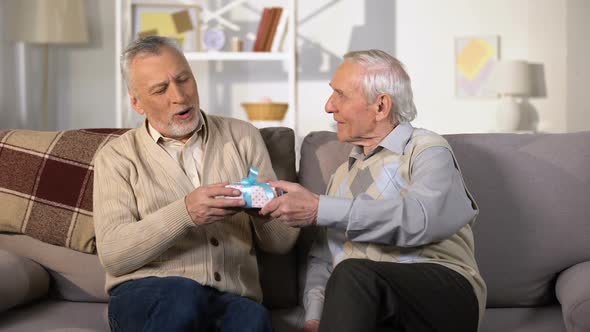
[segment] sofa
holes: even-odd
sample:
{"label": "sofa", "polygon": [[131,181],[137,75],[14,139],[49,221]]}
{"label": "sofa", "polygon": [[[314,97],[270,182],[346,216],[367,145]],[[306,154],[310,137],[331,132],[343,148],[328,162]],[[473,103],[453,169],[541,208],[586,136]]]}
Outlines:
{"label": "sofa", "polygon": [[[525,331],[578,332],[590,330],[590,132],[561,134],[459,134],[446,136],[456,154],[467,186],[478,202],[480,213],[474,228],[476,254],[481,272],[488,285],[487,309],[479,331]],[[95,152],[108,141],[123,133],[124,129],[81,129],[57,132],[14,130],[0,131],[0,310],[0,331],[108,331],[106,312],[108,297],[104,290],[105,275],[97,257],[92,236],[92,162]],[[335,132],[315,132],[308,134],[301,143],[299,166],[296,172],[295,135],[290,128],[276,127],[260,129],[278,178],[297,182],[317,193],[323,193],[332,173],[347,157],[352,146],[337,141]],[[264,295],[263,303],[270,309],[276,332],[300,331],[303,322],[302,293],[306,258],[315,229],[303,229],[295,249],[285,255],[271,255],[259,252],[260,277]]]}

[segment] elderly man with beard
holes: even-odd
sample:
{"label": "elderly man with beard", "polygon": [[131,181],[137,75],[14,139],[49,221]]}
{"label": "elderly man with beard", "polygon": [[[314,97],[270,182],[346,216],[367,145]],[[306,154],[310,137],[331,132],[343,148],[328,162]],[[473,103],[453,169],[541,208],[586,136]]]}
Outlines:
{"label": "elderly man with beard", "polygon": [[98,254],[107,274],[106,289],[110,295],[108,310],[109,323],[113,331],[272,331],[269,312],[260,304],[262,297],[253,241],[263,250],[275,253],[285,253],[294,245],[299,231],[280,222],[243,212],[244,200],[235,198],[241,192],[224,186],[246,176],[250,166],[258,167],[262,178],[276,179],[263,141],[258,130],[248,123],[233,119],[207,115],[200,110],[196,80],[185,57],[173,40],[163,37],[152,36],[132,42],[122,54],[122,72],[127,84],[131,105],[136,112],[146,116],[144,124],[109,142],[99,153],[95,161],[94,194],[94,215]]}

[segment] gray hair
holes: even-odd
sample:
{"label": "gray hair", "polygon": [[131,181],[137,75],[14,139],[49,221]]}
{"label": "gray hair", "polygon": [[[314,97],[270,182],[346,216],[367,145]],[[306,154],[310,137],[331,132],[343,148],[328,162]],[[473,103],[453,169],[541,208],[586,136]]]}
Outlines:
{"label": "gray hair", "polygon": [[363,92],[369,103],[374,103],[379,94],[386,94],[392,97],[393,102],[392,119],[395,116],[398,122],[409,122],[416,118],[417,112],[413,100],[413,95],[410,78],[401,62],[387,53],[381,50],[371,49],[372,50],[356,51],[350,52],[344,55],[344,60],[361,65],[367,71],[361,81]]}
{"label": "gray hair", "polygon": [[169,47],[179,52],[179,54],[183,54],[182,50],[175,40],[171,38],[160,36],[149,36],[143,38],[137,39],[131,42],[124,50],[120,57],[120,68],[123,79],[129,88],[131,88],[129,80],[129,68],[134,59],[139,55],[148,54],[155,55],[159,55],[163,47]]}

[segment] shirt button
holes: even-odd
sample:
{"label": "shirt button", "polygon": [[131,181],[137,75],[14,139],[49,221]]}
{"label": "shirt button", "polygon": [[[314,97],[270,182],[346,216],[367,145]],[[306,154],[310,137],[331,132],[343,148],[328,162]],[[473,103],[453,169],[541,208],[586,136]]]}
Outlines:
{"label": "shirt button", "polygon": [[210,240],[211,245],[212,245],[216,247],[219,245],[219,241],[214,237],[213,236]]}
{"label": "shirt button", "polygon": [[217,272],[215,272],[214,275],[214,279],[219,282],[220,280],[221,282],[221,275]]}

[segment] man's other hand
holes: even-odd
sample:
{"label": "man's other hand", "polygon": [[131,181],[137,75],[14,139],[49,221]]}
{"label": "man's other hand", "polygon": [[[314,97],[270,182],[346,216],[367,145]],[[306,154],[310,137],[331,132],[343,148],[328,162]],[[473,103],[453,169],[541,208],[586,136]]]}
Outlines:
{"label": "man's other hand", "polygon": [[188,211],[193,221],[197,225],[203,225],[222,220],[226,217],[237,213],[241,210],[237,208],[243,207],[245,203],[244,199],[226,198],[227,197],[238,197],[242,193],[238,190],[233,188],[224,188],[229,183],[224,183],[214,184],[197,188],[185,197],[185,203]]}
{"label": "man's other hand", "polygon": [[304,227],[316,224],[319,201],[319,196],[306,189],[299,184],[286,181],[272,181],[268,183],[274,187],[282,190],[287,193],[273,199],[261,209],[260,214],[265,216],[269,215],[274,219],[281,221],[292,227]]}
{"label": "man's other hand", "polygon": [[319,327],[319,320],[309,320],[304,323],[303,332],[317,332]]}

